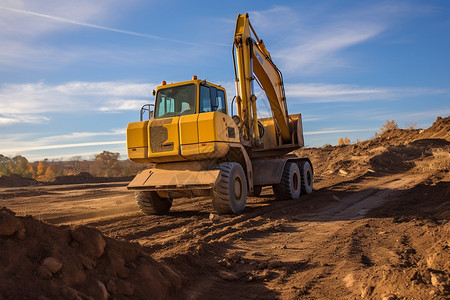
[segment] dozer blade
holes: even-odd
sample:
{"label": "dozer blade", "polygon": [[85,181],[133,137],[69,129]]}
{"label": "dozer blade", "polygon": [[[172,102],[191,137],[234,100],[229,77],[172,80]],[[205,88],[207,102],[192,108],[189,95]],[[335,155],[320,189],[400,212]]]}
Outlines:
{"label": "dozer blade", "polygon": [[127,187],[130,190],[158,191],[203,189],[209,189],[213,188],[220,174],[220,170],[187,171],[189,170],[182,171],[176,170],[152,169],[148,169],[143,171],[134,178]]}

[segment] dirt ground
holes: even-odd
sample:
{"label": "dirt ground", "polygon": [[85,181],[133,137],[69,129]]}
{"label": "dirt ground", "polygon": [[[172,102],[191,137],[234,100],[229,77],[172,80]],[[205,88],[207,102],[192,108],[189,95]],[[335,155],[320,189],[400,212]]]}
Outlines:
{"label": "dirt ground", "polygon": [[271,187],[265,187],[260,197],[249,197],[245,211],[238,215],[218,216],[214,214],[210,199],[176,199],[168,216],[145,216],[138,210],[133,194],[126,190],[126,182],[91,183],[0,188],[0,206],[8,207],[0,211],[0,299],[158,299],[162,298],[191,299],[449,299],[450,290],[450,117],[439,119],[427,130],[396,130],[386,132],[374,139],[346,146],[301,149],[296,155],[310,157],[314,166],[315,184],[313,193],[292,201],[275,201]]}

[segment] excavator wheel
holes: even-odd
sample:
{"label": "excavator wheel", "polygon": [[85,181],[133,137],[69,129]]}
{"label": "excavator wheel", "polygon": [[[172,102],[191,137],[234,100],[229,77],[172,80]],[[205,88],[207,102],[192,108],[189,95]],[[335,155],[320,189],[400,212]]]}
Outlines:
{"label": "excavator wheel", "polygon": [[304,161],[300,162],[299,167],[301,175],[301,194],[308,194],[312,193],[313,189],[313,173],[311,165],[308,161]]}
{"label": "excavator wheel", "polygon": [[152,215],[156,214],[159,215],[166,214],[170,209],[172,205],[172,198],[162,198],[154,191],[146,191],[142,192],[136,192],[136,199],[138,206],[143,213],[147,215]]}
{"label": "excavator wheel", "polygon": [[298,165],[294,162],[287,162],[284,167],[283,172],[280,183],[272,186],[275,197],[278,200],[289,200],[296,199],[300,196],[301,190],[301,176],[300,171]]}
{"label": "excavator wheel", "polygon": [[219,164],[216,168],[220,170],[220,179],[213,190],[212,204],[216,212],[220,214],[237,213],[243,210],[246,204],[247,194],[247,180],[243,168],[239,163],[233,162],[225,162]]}
{"label": "excavator wheel", "polygon": [[262,186],[254,186],[253,188],[253,192],[249,192],[249,195],[252,196],[256,197],[260,196],[260,195],[262,191]]}

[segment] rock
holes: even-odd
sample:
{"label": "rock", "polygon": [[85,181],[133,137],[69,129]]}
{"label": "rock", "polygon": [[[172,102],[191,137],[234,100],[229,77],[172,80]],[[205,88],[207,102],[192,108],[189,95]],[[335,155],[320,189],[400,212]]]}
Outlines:
{"label": "rock", "polygon": [[398,299],[396,295],[394,294],[386,294],[382,296],[382,300],[394,300]]}
{"label": "rock", "polygon": [[11,214],[2,210],[1,212],[0,210],[0,236],[11,236],[13,235],[24,227],[22,223],[18,218]]}
{"label": "rock", "polygon": [[275,231],[282,232],[284,231],[284,228],[282,224],[278,224],[273,227],[273,228]]}
{"label": "rock", "polygon": [[268,267],[268,263],[264,261],[263,261],[259,263],[258,263],[257,267],[260,269],[264,269]]}
{"label": "rock", "polygon": [[344,176],[348,175],[348,172],[342,169],[339,169],[339,173]]}
{"label": "rock", "polygon": [[60,289],[60,293],[64,299],[71,300],[80,300],[83,299],[79,296],[78,291],[68,286],[64,286]]}
{"label": "rock", "polygon": [[272,269],[280,267],[282,265],[280,261],[273,261],[268,264],[268,269]]}
{"label": "rock", "polygon": [[134,293],[134,287],[131,283],[121,280],[119,280],[117,284],[117,292],[122,295],[128,296],[132,296]]}
{"label": "rock", "polygon": [[116,283],[112,280],[109,280],[106,286],[108,292],[109,292],[114,295],[117,293],[117,287]]}
{"label": "rock", "polygon": [[106,242],[99,230],[95,228],[85,226],[81,226],[74,229],[71,233],[73,239],[78,242],[79,246],[83,252],[87,255],[95,258],[99,258],[103,255],[106,244]]}
{"label": "rock", "polygon": [[441,283],[446,281],[446,279],[444,275],[443,274],[431,272],[430,274],[431,278],[431,282],[433,286],[439,286]]}
{"label": "rock", "polygon": [[361,297],[363,298],[370,297],[374,289],[374,287],[372,286],[368,286],[364,288],[361,293]]}
{"label": "rock", "polygon": [[87,284],[87,294],[97,300],[107,300],[109,295],[105,286],[102,282],[95,280],[93,280]]}
{"label": "rock", "polygon": [[49,270],[53,274],[57,272],[62,268],[63,264],[59,259],[52,257],[49,257],[45,258],[41,265]]}
{"label": "rock", "polygon": [[96,265],[96,264],[95,260],[88,256],[82,253],[79,256],[79,261],[83,266],[84,268],[88,270],[92,270]]}
{"label": "rock", "polygon": [[228,271],[224,271],[222,270],[218,272],[219,277],[225,280],[230,281],[234,281],[238,279],[237,275],[232,272]]}
{"label": "rock", "polygon": [[221,217],[220,216],[216,214],[210,213],[209,218],[211,221],[217,221],[221,220]]}
{"label": "rock", "polygon": [[21,240],[23,240],[26,236],[26,232],[25,228],[22,228],[18,230],[17,233],[17,237]]}
{"label": "rock", "polygon": [[38,267],[37,272],[38,277],[42,279],[51,279],[52,277],[52,273],[45,267],[41,265],[41,266]]}
{"label": "rock", "polygon": [[229,268],[233,267],[232,266],[232,265],[229,261],[229,260],[225,258],[220,260],[219,259],[218,264],[220,264],[222,266]]}

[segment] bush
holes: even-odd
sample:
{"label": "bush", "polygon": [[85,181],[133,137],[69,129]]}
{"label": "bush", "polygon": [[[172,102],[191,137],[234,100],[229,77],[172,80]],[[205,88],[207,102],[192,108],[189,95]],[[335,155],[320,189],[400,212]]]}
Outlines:
{"label": "bush", "polygon": [[399,128],[397,124],[394,120],[389,121],[388,119],[386,122],[380,129],[382,132],[387,132],[385,131],[397,129]]}
{"label": "bush", "polygon": [[340,138],[338,141],[338,145],[340,146],[345,145],[349,145],[351,142],[349,138],[347,137],[343,138]]}

